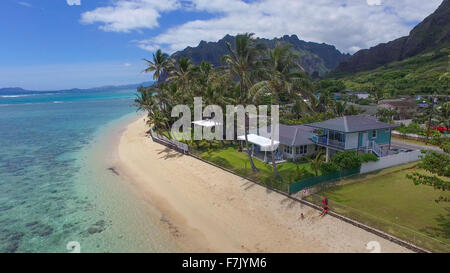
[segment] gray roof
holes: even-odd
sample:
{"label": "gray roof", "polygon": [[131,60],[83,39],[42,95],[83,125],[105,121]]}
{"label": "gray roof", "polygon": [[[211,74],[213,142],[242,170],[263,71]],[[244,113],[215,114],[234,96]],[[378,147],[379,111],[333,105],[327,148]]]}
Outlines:
{"label": "gray roof", "polygon": [[305,125],[315,128],[325,129],[342,132],[348,133],[353,132],[359,132],[371,130],[384,129],[391,129],[399,127],[398,125],[390,124],[378,121],[375,117],[364,115],[356,115],[352,116],[346,116],[315,123],[307,124]]}
{"label": "gray roof", "polygon": [[[302,125],[294,125],[290,126],[290,125],[279,124],[279,140],[281,144],[289,146],[298,146],[303,145],[314,144],[311,139],[313,135],[313,128]],[[269,126],[268,132],[270,132],[270,128]]]}

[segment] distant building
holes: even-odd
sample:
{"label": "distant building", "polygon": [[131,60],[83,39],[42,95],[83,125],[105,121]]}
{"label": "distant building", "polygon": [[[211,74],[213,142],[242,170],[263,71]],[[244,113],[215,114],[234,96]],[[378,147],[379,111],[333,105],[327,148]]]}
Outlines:
{"label": "distant building", "polygon": [[421,108],[421,109],[429,107],[428,106],[428,104],[426,103],[419,103],[421,104],[417,104],[417,107]]}
{"label": "distant building", "polygon": [[345,95],[349,97],[354,96],[355,96],[359,99],[368,99],[370,95],[368,92],[364,91],[358,91],[346,90],[342,92],[335,92],[333,95],[335,100],[337,100],[341,99],[343,95]]}

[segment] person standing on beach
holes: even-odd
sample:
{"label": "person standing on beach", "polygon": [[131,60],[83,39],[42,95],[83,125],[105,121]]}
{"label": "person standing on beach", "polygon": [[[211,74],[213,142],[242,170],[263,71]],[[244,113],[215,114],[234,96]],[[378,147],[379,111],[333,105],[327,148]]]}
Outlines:
{"label": "person standing on beach", "polygon": [[328,207],[329,206],[325,205],[322,211],[319,216],[323,217],[324,216],[328,213]]}

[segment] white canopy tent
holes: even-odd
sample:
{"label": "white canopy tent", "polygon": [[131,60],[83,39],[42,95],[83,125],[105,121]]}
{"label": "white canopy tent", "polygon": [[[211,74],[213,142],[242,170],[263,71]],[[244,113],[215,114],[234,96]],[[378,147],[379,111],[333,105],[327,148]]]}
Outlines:
{"label": "white canopy tent", "polygon": [[213,121],[215,120],[208,119],[206,120],[200,120],[192,122],[193,124],[198,125],[203,127],[207,127],[207,128],[221,125],[221,123],[217,122]]}
{"label": "white canopy tent", "polygon": [[[276,141],[269,138],[264,137],[254,134],[248,134],[247,137],[249,143],[255,144],[261,147],[261,151],[264,151],[264,161],[267,161],[267,151],[275,151],[278,147],[280,143],[279,141]],[[237,139],[240,140],[245,141],[245,135],[241,135],[243,136],[238,136]]]}

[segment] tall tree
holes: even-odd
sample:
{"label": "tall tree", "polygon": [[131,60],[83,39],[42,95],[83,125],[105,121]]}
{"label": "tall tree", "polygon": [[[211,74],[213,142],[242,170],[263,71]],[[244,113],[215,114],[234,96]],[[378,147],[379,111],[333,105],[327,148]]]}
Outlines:
{"label": "tall tree", "polygon": [[376,115],[380,121],[388,123],[392,123],[393,118],[398,115],[397,111],[395,109],[381,108],[377,110],[377,114]]}
{"label": "tall tree", "polygon": [[[284,94],[294,99],[295,103],[295,109],[300,108],[310,108],[310,105],[306,104],[305,98],[313,99],[314,95],[312,95],[312,85],[307,75],[303,72],[301,67],[296,62],[297,56],[292,53],[290,45],[277,44],[274,49],[268,51],[265,58],[262,61],[263,66],[259,68],[259,74],[262,78],[262,80],[254,84],[250,89],[248,94],[253,101],[256,101],[262,97],[270,93],[272,96],[272,103],[279,103],[283,101]],[[274,173],[277,178],[281,178],[278,172],[275,160],[273,148],[272,150],[272,164]]]}
{"label": "tall tree", "polygon": [[[226,43],[228,54],[222,57],[222,61],[228,65],[230,71],[239,81],[239,95],[238,102],[243,105],[247,105],[248,99],[248,91],[251,84],[251,72],[255,67],[261,51],[254,45],[253,33],[237,34],[235,40],[235,46],[233,49],[230,43]],[[246,148],[251,166],[254,172],[258,172],[258,170],[254,164],[248,142],[248,132],[246,127],[244,129]],[[246,122],[247,124],[247,117]]]}
{"label": "tall tree", "polygon": [[169,59],[169,55],[165,53],[162,52],[161,49],[159,49],[155,52],[157,53],[153,53],[153,60],[151,61],[145,58],[142,60],[146,61],[148,67],[141,72],[143,73],[147,73],[154,72],[153,76],[153,80],[155,80],[159,83],[161,81],[161,77],[162,75],[165,71],[167,67]]}
{"label": "tall tree", "polygon": [[322,158],[323,154],[323,150],[320,150],[318,154],[312,159],[310,159],[310,166],[312,171],[313,169],[315,176],[318,176],[318,173],[323,162],[324,162]]}
{"label": "tall tree", "polygon": [[[446,138],[440,145],[444,152],[445,153],[439,153],[434,151],[428,150],[423,150],[422,160],[417,166],[418,168],[427,171],[425,172],[420,172],[416,171],[411,174],[407,174],[407,178],[413,181],[415,185],[420,185],[420,184],[432,186],[436,189],[444,191],[450,190],[450,139]],[[446,198],[441,197],[439,201]]]}
{"label": "tall tree", "polygon": [[169,77],[166,79],[169,81],[173,81],[177,83],[178,87],[182,93],[182,95],[189,95],[189,89],[193,76],[193,69],[194,67],[190,59],[183,57],[176,61],[170,60],[168,67],[168,71]]}

